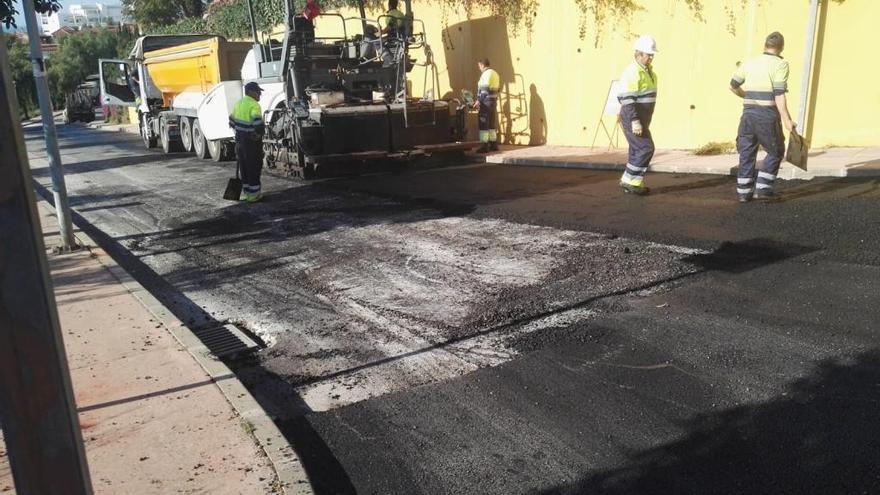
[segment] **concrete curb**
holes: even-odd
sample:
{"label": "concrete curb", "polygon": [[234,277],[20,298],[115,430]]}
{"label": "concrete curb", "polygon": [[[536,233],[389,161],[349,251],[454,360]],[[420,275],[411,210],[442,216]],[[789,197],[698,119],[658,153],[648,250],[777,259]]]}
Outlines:
{"label": "concrete curb", "polygon": [[[531,158],[515,158],[499,156],[490,156],[485,159],[487,163],[521,166],[575,169],[610,171],[624,172],[625,163],[599,162],[589,162],[578,160]],[[686,174],[731,175],[735,175],[735,168],[727,168],[702,165],[678,165],[661,163],[651,165],[651,172]]]}
{"label": "concrete curb", "polygon": [[623,171],[625,164],[612,163],[608,162],[587,162],[572,160],[557,159],[523,158],[508,158],[496,155],[496,156],[486,156],[486,163],[522,166],[526,166],[556,168],[583,169],[613,171]]}
{"label": "concrete curb", "polygon": [[[563,157],[557,158],[529,158],[507,157],[499,155],[485,157],[486,163],[519,166],[573,169],[611,171],[623,171],[626,165],[622,163],[600,162],[589,162],[581,160],[568,160]],[[844,178],[873,178],[880,177],[880,168],[847,168],[842,166],[833,168],[819,167],[805,171],[796,168],[788,164],[783,164],[778,174],[778,178],[785,180],[808,180],[821,177]],[[650,170],[653,172],[679,174],[697,174],[731,176],[736,176],[736,166],[677,163],[661,163],[653,163]]]}
{"label": "concrete curb", "polygon": [[[211,378],[239,416],[249,422],[253,429],[252,434],[273,465],[280,484],[285,494],[294,495],[310,495],[314,494],[306,472],[296,452],[265,411],[230,369],[221,361],[212,357],[206,346],[166,307],[119,265],[90,237],[82,231],[76,231],[75,236],[80,245],[99,248],[105,256],[96,256],[97,261],[109,271],[129,293],[133,295],[172,335],[194,358]],[[55,207],[45,201],[38,201],[54,212]]]}

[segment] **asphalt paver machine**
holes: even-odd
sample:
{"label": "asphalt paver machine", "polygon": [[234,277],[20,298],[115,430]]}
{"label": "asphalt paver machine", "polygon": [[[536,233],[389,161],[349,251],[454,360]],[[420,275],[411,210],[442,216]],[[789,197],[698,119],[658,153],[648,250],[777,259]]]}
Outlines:
{"label": "asphalt paver machine", "polygon": [[[361,16],[348,18],[336,13],[321,14],[316,20],[320,27],[317,31],[312,21],[295,14],[291,0],[286,0],[286,25],[282,43],[259,43],[254,28],[255,48],[259,47],[261,80],[273,74],[283,85],[284,99],[265,112],[266,132],[264,139],[265,166],[285,169],[292,175],[307,179],[356,174],[391,168],[455,162],[478,143],[464,142],[467,105],[456,99],[443,100],[436,97],[439,85],[437,71],[422,21],[413,18],[410,0],[406,1],[405,17],[402,21],[387,15],[367,19],[361,2]],[[421,77],[424,93],[416,98],[410,94],[410,80]],[[263,68],[276,74],[264,73]]]}

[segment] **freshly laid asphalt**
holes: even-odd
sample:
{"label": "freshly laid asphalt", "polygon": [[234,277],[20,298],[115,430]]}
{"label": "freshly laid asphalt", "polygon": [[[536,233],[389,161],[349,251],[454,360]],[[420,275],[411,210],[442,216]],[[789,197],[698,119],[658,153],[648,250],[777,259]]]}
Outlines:
{"label": "freshly laid asphalt", "polygon": [[[58,127],[71,201],[78,224],[181,318],[194,327],[230,321],[262,338],[269,347],[233,366],[300,453],[317,493],[879,493],[877,408],[880,403],[880,180],[832,179],[781,183],[777,201],[736,204],[731,177],[650,175],[651,197],[622,196],[614,172],[477,165],[307,183],[266,174],[267,202],[249,207],[219,199],[233,166],[144,150],[136,137],[69,126]],[[49,179],[37,127],[26,130],[37,187],[45,195]]]}

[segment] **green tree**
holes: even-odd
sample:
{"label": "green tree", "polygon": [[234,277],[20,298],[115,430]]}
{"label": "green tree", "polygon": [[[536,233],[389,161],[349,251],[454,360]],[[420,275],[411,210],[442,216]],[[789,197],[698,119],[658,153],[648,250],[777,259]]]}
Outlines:
{"label": "green tree", "polygon": [[202,18],[186,18],[169,25],[155,26],[146,31],[147,34],[208,34],[207,22]]}
{"label": "green tree", "polygon": [[[217,0],[209,6],[207,20],[207,29],[211,32],[224,35],[229,38],[245,38],[250,37],[251,30],[250,25],[250,20],[245,0]],[[257,24],[257,30],[261,32],[268,32],[284,22],[285,9],[284,0],[254,0],[253,4],[255,20]]]}
{"label": "green tree", "polygon": [[20,109],[25,118],[29,117],[30,113],[36,110],[37,104],[32,66],[29,57],[29,48],[27,44],[10,35],[3,35],[8,52],[11,76],[14,83]]}
{"label": "green tree", "polygon": [[48,68],[48,81],[55,106],[59,107],[63,105],[65,95],[70,93],[90,75],[98,73],[98,58],[115,58],[126,55],[125,49],[129,44],[131,36],[127,33],[116,33],[105,30],[95,30],[75,33],[65,37],[60,40],[58,51],[49,59]]}
{"label": "green tree", "polygon": [[[250,21],[245,0],[216,0],[207,7],[204,18],[185,18],[168,25],[156,25],[146,31],[152,34],[166,34],[207,33],[220,35],[230,39],[236,39],[249,38],[251,34]],[[284,22],[285,7],[284,0],[253,0],[254,12],[258,32],[269,32],[274,28]]]}
{"label": "green tree", "polygon": [[122,0],[124,12],[134,20],[143,29],[150,30],[175,24],[183,19],[192,18],[200,18],[204,11],[205,3],[201,0]]}
{"label": "green tree", "polygon": [[[4,24],[7,29],[11,27],[17,27],[14,16],[20,12],[16,8],[16,0],[0,0],[0,24]],[[35,8],[37,13],[57,12],[61,7],[59,0],[34,0]]]}

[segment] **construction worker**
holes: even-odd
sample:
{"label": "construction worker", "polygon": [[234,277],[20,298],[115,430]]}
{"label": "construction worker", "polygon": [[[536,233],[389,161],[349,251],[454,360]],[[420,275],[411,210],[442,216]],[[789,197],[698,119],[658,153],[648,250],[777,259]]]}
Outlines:
{"label": "construction worker", "polygon": [[388,0],[388,9],[385,15],[390,17],[388,23],[383,31],[386,34],[390,37],[395,37],[402,36],[405,23],[405,14],[398,9],[399,1],[397,0]]}
{"label": "construction worker", "polygon": [[389,17],[386,25],[381,32],[386,36],[382,45],[382,53],[383,67],[389,67],[393,65],[395,60],[402,54],[402,39],[405,33],[406,18],[405,14],[398,9],[398,0],[388,0],[388,9],[385,15]]}
{"label": "construction worker", "polygon": [[658,51],[655,39],[647,35],[642,35],[634,43],[634,60],[624,71],[620,80],[622,90],[617,97],[621,105],[619,120],[629,145],[628,160],[620,185],[624,192],[640,195],[648,194],[649,190],[644,183],[646,174],[655,149],[650,129],[657,93],[657,76],[652,67],[653,58]]}
{"label": "construction worker", "polygon": [[262,152],[262,138],[265,129],[262,117],[262,111],[259,102],[263,89],[255,82],[250,82],[245,85],[245,96],[237,102],[229,119],[230,126],[235,129],[235,144],[237,164],[241,175],[243,198],[247,203],[252,203],[262,200],[261,186]]}
{"label": "construction worker", "polygon": [[[745,62],[738,67],[730,83],[730,90],[743,100],[743,111],[739,125],[736,146],[740,156],[737,183],[737,197],[740,202],[749,202],[753,196],[757,199],[771,199],[774,195],[774,183],[784,152],[784,138],[781,126],[791,132],[795,126],[788,111],[786,98],[789,64],[780,55],[784,47],[784,36],[777,31],[766,36],[764,54]],[[756,157],[759,145],[764,148],[767,154],[756,175]]]}
{"label": "construction worker", "polygon": [[311,23],[313,24],[315,19],[322,13],[321,9],[316,0],[306,0],[306,3],[302,11],[301,15]]}
{"label": "construction worker", "polygon": [[499,74],[490,67],[489,58],[483,58],[477,63],[481,74],[478,84],[477,99],[472,106],[478,109],[478,119],[479,139],[482,144],[477,150],[478,153],[485,153],[498,150],[496,123],[497,117],[497,102],[501,83]]}

